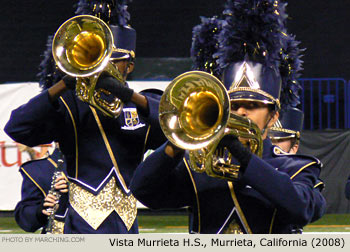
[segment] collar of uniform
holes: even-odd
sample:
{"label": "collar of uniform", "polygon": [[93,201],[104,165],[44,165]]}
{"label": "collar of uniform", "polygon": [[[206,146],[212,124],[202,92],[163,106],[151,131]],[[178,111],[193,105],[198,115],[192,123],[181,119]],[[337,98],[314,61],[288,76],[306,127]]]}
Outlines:
{"label": "collar of uniform", "polygon": [[58,152],[60,152],[58,148],[57,147],[49,157],[56,162],[58,161],[59,155],[60,153]]}
{"label": "collar of uniform", "polygon": [[284,155],[294,155],[296,154],[292,154],[284,151],[280,148],[281,147],[275,146],[273,148],[273,154],[278,156],[279,154],[279,156]]}

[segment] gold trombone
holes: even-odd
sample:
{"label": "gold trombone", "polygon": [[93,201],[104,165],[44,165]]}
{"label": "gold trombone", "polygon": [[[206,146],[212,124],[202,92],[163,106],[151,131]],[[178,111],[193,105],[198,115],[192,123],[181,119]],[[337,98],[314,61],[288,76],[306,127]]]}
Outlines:
{"label": "gold trombone", "polygon": [[161,127],[168,140],[178,147],[189,151],[190,165],[191,169],[197,172],[205,172],[211,176],[229,180],[237,180],[240,166],[233,162],[232,154],[225,148],[218,148],[218,144],[225,135],[232,134],[238,137],[241,142],[246,146],[250,148],[252,152],[260,156],[262,155],[262,139],[260,130],[257,125],[247,118],[238,115],[231,112],[229,96],[223,83],[214,76],[208,73],[200,71],[189,71],[178,76],[169,84],[164,92],[160,102],[159,111],[159,118]]}
{"label": "gold trombone", "polygon": [[112,53],[114,49],[113,35],[110,29],[106,23],[97,17],[89,15],[79,15],[65,21],[59,28],[55,34],[52,45],[52,51],[53,57],[59,69],[68,75],[77,78],[76,93],[79,99],[90,104],[98,109],[108,116],[115,118],[119,116],[123,108],[123,104],[119,99],[115,97],[107,90],[96,88],[97,81],[102,72],[106,72],[123,83],[125,82],[117,68],[109,62]]}

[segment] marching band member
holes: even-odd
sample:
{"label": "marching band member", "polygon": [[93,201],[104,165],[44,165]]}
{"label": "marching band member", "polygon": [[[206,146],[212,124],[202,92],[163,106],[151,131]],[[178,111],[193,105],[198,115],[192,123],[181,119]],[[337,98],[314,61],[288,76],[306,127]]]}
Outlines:
{"label": "marching band member", "polygon": [[[242,144],[235,134],[227,134],[222,137],[212,158],[212,166],[224,169],[239,162],[239,170],[230,175],[229,179],[213,176],[207,172],[194,172],[188,153],[170,141],[164,144],[139,165],[132,180],[130,188],[137,199],[147,206],[155,209],[185,207],[190,207],[190,224],[189,228],[191,233],[292,233],[295,226],[304,226],[310,222],[318,206],[313,193],[313,188],[320,173],[321,163],[314,157],[283,155],[267,136],[267,129],[273,126],[279,117],[280,102],[281,74],[279,70],[279,62],[275,61],[287,39],[294,40],[286,32],[284,26],[286,19],[285,4],[274,1],[254,1],[254,6],[250,1],[236,0],[227,2],[223,15],[224,21],[219,34],[213,36],[218,40],[217,53],[212,54],[223,73],[222,79],[229,96],[231,107],[231,113],[247,118],[257,125],[260,130],[263,141],[263,152],[261,157],[253,153]],[[199,166],[203,169],[207,164],[205,159]]]}
{"label": "marching band member", "polygon": [[[46,158],[29,161],[21,165],[20,172],[23,178],[21,193],[21,199],[16,205],[14,213],[16,222],[21,228],[27,232],[34,232],[41,228],[42,228],[41,234],[46,233],[46,227],[48,223],[48,217],[50,213],[49,209],[56,207],[57,201],[57,197],[49,192],[51,188],[52,178],[57,166],[60,151],[57,147],[52,154]],[[68,203],[68,197],[64,195],[59,199],[58,208],[55,212],[55,218],[51,232],[55,234],[62,234],[64,227],[64,219],[66,214]],[[62,169],[64,173],[67,171],[64,163]]]}
{"label": "marching band member", "polygon": [[[106,91],[100,93],[104,109],[109,106],[108,96],[112,95],[121,100],[123,104],[122,111],[117,118],[106,116],[106,112],[78,99],[76,91],[76,79],[66,75],[54,85],[48,88],[25,104],[14,110],[5,128],[5,132],[16,141],[31,146],[57,141],[66,159],[69,184],[69,206],[63,233],[138,233],[136,200],[129,189],[129,184],[136,167],[142,160],[144,152],[148,149],[154,149],[164,142],[163,135],[159,125],[158,116],[159,95],[149,92],[137,93],[122,83],[133,70],[134,65],[136,38],[136,31],[127,25],[129,14],[126,9],[125,1],[86,1],[82,0],[78,2],[76,14],[90,14],[101,18],[107,23],[114,37],[114,49],[109,60],[121,74],[123,81],[105,73],[101,74],[95,87]],[[43,80],[47,87],[53,84],[51,73],[44,72]],[[79,50],[91,46],[87,40],[87,44],[77,48],[76,59],[81,60]],[[45,62],[51,63],[52,59]],[[55,68],[50,64],[51,69]]]}
{"label": "marching band member", "polygon": [[280,147],[284,152],[292,154],[296,154],[299,148],[300,139],[301,131],[303,124],[303,112],[296,108],[289,107],[281,113],[281,119],[277,121],[275,125],[269,130],[268,135],[272,142],[274,144]]}
{"label": "marching band member", "polygon": [[[287,107],[282,113],[281,120],[278,120],[276,124],[269,130],[268,135],[274,145],[280,147],[280,152],[289,155],[296,155],[298,151],[302,128],[304,115],[303,112],[296,108],[292,107]],[[319,178],[314,185],[314,197],[318,200],[314,201],[320,206],[316,207],[311,223],[321,218],[325,214],[326,208],[326,201],[324,197],[321,193],[325,187],[324,182]],[[296,228],[297,232],[302,232],[302,229],[297,229]]]}

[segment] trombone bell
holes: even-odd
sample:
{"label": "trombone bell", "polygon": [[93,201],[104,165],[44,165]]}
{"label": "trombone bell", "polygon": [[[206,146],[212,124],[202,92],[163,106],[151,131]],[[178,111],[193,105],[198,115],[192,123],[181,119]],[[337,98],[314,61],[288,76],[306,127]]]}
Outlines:
{"label": "trombone bell", "polygon": [[80,15],[69,19],[60,26],[54,37],[52,45],[52,51],[55,62],[62,71],[71,76],[76,77],[89,77],[96,73],[101,72],[106,66],[112,53],[114,43],[112,33],[107,24],[106,24],[100,19],[96,17],[88,15]]}
{"label": "trombone bell", "polygon": [[184,105],[179,110],[180,117],[179,119],[182,124],[184,130],[187,134],[191,134],[194,139],[210,137],[218,126],[222,119],[223,109],[217,96],[213,92],[207,91],[200,91],[198,92],[194,92],[184,101]]}
{"label": "trombone bell", "polygon": [[75,68],[83,70],[88,70],[97,65],[98,65],[104,55],[104,51],[106,50],[105,45],[103,38],[99,35],[91,32],[86,31],[79,34],[74,38],[73,42],[67,50],[67,59],[70,64]]}
{"label": "trombone bell", "polygon": [[208,145],[214,138],[223,133],[227,121],[229,116],[229,98],[225,88],[221,82],[215,77],[209,73],[198,71],[189,71],[175,78],[167,87],[161,99],[159,107],[159,118],[161,127],[165,135],[173,144],[183,149],[192,150],[202,148]]}
{"label": "trombone bell", "polygon": [[261,156],[262,152],[262,139],[260,129],[250,119],[231,113],[229,96],[223,84],[215,77],[208,73],[200,71],[189,71],[175,78],[166,88],[160,101],[159,110],[159,119],[161,127],[168,140],[178,147],[189,151],[189,160],[191,169],[197,172],[205,172],[210,176],[234,181],[238,178],[239,174],[240,165],[236,163],[231,153],[225,148],[219,148],[218,145],[223,137],[230,134],[237,136],[241,142],[249,148],[254,153]]}
{"label": "trombone bell", "polygon": [[125,84],[124,80],[118,69],[112,64],[109,61],[114,48],[113,34],[107,24],[97,17],[89,15],[80,15],[72,18],[63,23],[57,31],[54,37],[52,45],[52,51],[53,57],[58,67],[66,74],[77,78],[76,91],[77,97],[84,102],[88,103],[96,108],[107,116],[115,118],[119,116],[122,111],[123,105],[120,99],[114,96],[107,90],[98,88],[97,82],[102,72],[107,73]]}

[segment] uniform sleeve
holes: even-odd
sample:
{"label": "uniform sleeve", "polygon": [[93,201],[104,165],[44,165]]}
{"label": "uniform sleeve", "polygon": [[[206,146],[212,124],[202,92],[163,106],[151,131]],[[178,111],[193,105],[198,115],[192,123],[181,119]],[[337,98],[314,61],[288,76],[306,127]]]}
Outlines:
{"label": "uniform sleeve", "polygon": [[130,189],[135,197],[143,204],[148,207],[153,209],[176,208],[183,207],[191,205],[193,191],[193,187],[190,180],[188,172],[181,157],[173,159],[166,155],[164,151],[166,144],[164,144],[154,152],[143,162],[138,166],[131,182]]}
{"label": "uniform sleeve", "polygon": [[313,191],[313,187],[320,172],[320,167],[313,162],[303,167],[294,167],[293,172],[295,174],[288,174],[277,170],[269,164],[254,154],[242,178],[244,179],[246,183],[254,188],[261,193],[274,204],[281,219],[300,226],[304,226],[310,222],[313,216],[316,205],[316,199]]}
{"label": "uniform sleeve", "polygon": [[57,139],[57,128],[60,127],[60,118],[54,106],[50,101],[48,91],[46,90],[33,98],[27,103],[12,111],[10,118],[5,127],[4,130],[14,141],[30,146],[35,146],[40,144],[49,143]]}
{"label": "uniform sleeve", "polygon": [[47,222],[47,218],[44,214],[40,213],[41,205],[45,197],[43,193],[27,176],[22,174],[23,178],[21,193],[21,200],[17,204],[14,211],[15,219],[17,223],[24,231],[29,232],[34,232],[40,228],[45,226]]}
{"label": "uniform sleeve", "polygon": [[148,138],[146,144],[146,150],[150,149],[154,150],[160,146],[167,140],[163,133],[160,126],[159,119],[159,103],[161,96],[156,94],[150,93],[143,93],[148,101],[149,111],[149,113],[147,119],[150,125],[150,130]]}
{"label": "uniform sleeve", "polygon": [[321,193],[321,192],[318,188],[314,188],[313,193],[314,193],[315,203],[314,213],[312,218],[311,222],[317,221],[319,219],[325,214],[326,210],[326,201],[324,197]]}

